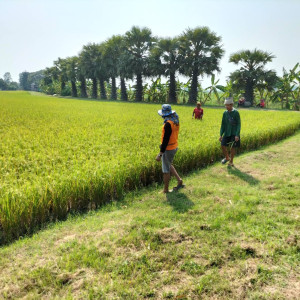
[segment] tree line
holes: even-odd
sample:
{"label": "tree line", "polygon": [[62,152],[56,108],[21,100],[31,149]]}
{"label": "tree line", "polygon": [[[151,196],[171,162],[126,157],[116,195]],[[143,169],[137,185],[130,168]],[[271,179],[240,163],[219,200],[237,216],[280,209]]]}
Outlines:
{"label": "tree line", "polygon": [[[187,97],[187,102],[193,104],[199,100],[204,102],[210,99],[213,94],[220,102],[221,98],[229,95],[236,96],[243,95],[253,106],[255,97],[268,97],[273,101],[280,101],[288,107],[289,103],[299,104],[299,63],[290,72],[284,71],[284,77],[278,77],[275,71],[266,69],[265,65],[276,57],[271,53],[256,49],[252,50],[242,50],[230,55],[229,62],[235,64],[240,67],[228,76],[228,80],[225,86],[219,85],[214,74],[220,71],[220,61],[224,54],[224,49],[221,43],[221,37],[206,27],[187,28],[181,35],[171,38],[159,38],[154,36],[149,28],[134,26],[123,35],[115,35],[101,43],[92,43],[84,45],[78,56],[57,59],[52,66],[43,70],[43,78],[39,87],[44,92],[51,94],[58,93],[65,96],[80,97],[84,98],[88,97],[114,100],[118,98],[125,101],[129,98],[136,101],[145,101],[145,95],[147,100],[155,102],[159,97],[162,102],[176,103],[182,94]],[[198,78],[206,75],[211,77],[211,86],[205,89],[202,88]],[[184,85],[175,79],[179,74],[188,78],[188,82]],[[23,78],[33,73],[22,72],[20,76],[20,85]],[[125,85],[128,80],[132,80],[136,83],[133,87]],[[150,84],[145,82],[145,78],[158,78]],[[161,76],[167,78],[167,84],[161,83]],[[116,82],[117,78],[120,84],[118,89]]]}
{"label": "tree line", "polygon": [[8,72],[6,72],[3,77],[4,78],[0,78],[0,90],[15,90],[19,89],[19,86],[17,82],[12,81],[12,78],[10,73]]}

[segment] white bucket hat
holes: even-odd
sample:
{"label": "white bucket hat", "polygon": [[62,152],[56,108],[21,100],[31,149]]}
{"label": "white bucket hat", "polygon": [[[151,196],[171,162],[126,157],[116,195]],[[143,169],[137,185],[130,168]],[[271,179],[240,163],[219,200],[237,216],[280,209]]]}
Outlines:
{"label": "white bucket hat", "polygon": [[224,103],[225,105],[228,104],[233,104],[234,102],[233,103],[233,98],[231,97],[229,97],[225,99]]}

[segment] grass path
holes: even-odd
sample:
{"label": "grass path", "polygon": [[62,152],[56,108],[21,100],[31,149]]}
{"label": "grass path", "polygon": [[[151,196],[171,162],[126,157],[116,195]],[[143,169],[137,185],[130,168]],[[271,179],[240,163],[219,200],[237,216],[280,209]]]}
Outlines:
{"label": "grass path", "polygon": [[239,156],[235,159],[236,168],[230,168],[218,164],[192,174],[185,178],[186,188],[167,197],[160,193],[162,186],[153,187],[128,194],[123,201],[106,206],[99,210],[82,216],[69,218],[66,222],[55,224],[31,237],[0,248],[0,299],[167,299],[296,299],[300,293],[300,228],[299,215],[300,181],[300,133],[282,142],[264,149]]}

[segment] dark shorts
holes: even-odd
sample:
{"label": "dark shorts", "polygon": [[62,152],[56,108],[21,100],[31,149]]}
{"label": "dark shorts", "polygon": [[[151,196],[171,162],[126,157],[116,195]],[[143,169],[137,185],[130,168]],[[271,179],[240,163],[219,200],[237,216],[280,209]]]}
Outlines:
{"label": "dark shorts", "polygon": [[233,134],[232,136],[228,136],[228,137],[223,136],[221,143],[222,146],[227,146],[231,147],[231,144],[233,148],[239,148],[240,146],[240,138],[236,143],[235,138],[235,137]]}

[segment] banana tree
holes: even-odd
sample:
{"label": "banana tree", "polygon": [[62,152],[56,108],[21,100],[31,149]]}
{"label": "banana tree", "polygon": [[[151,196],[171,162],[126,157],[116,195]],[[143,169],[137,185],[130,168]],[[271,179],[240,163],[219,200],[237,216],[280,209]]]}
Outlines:
{"label": "banana tree", "polygon": [[300,66],[298,62],[291,71],[291,77],[295,83],[292,93],[293,103],[293,109],[299,111],[300,109]]}
{"label": "banana tree", "polygon": [[216,82],[215,78],[215,74],[212,74],[211,79],[211,86],[210,86],[206,88],[205,87],[205,91],[208,91],[205,100],[206,101],[202,103],[204,104],[208,99],[208,101],[212,101],[212,96],[213,94],[216,98],[219,105],[220,103],[221,98],[219,92],[222,91],[223,86],[219,85],[218,86],[219,80],[219,78]]}
{"label": "banana tree", "polygon": [[259,99],[264,99],[266,104],[266,106],[268,106],[270,98],[272,94],[275,90],[276,84],[278,82],[278,78],[275,72],[273,71],[269,71],[264,74],[264,75],[259,78],[258,78],[255,91],[258,95]]}
{"label": "banana tree", "polygon": [[222,91],[221,96],[219,92],[218,95],[219,98],[217,98],[219,103],[223,102],[221,101],[228,97],[233,97],[234,99],[235,94],[238,94],[242,91],[238,89],[235,89],[234,82],[230,79],[226,81],[226,85],[225,86],[221,85],[218,85],[216,86],[217,90]]}
{"label": "banana tree", "polygon": [[288,72],[283,68],[283,76],[279,78],[277,82],[275,87],[276,91],[274,92],[272,97],[272,101],[279,101],[281,104],[281,106],[283,109],[285,104],[285,108],[289,109],[290,107],[290,102],[293,98],[293,94],[296,89],[297,89],[297,85],[295,81],[294,80],[294,76],[292,71]]}
{"label": "banana tree", "polygon": [[190,80],[189,80],[185,83],[183,83],[178,80],[177,80],[176,84],[177,94],[179,99],[182,99],[182,103],[185,104],[187,101],[189,94]]}
{"label": "banana tree", "polygon": [[165,84],[161,82],[161,78],[160,77],[155,80],[151,80],[151,84],[146,84],[145,87],[145,96],[147,96],[148,101],[151,102],[165,103],[167,101],[168,97],[168,82]]}

